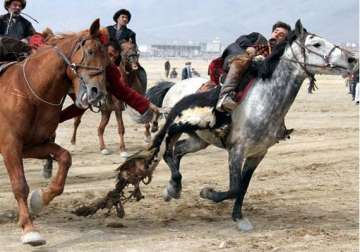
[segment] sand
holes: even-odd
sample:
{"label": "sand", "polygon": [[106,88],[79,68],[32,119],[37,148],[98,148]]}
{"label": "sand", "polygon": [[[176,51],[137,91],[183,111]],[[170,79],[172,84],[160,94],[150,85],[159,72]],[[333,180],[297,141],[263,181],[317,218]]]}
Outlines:
{"label": "sand", "polygon": [[[93,216],[84,218],[73,215],[71,211],[81,204],[90,202],[114,187],[114,169],[123,161],[119,154],[116,122],[113,116],[105,134],[105,140],[112,154],[105,156],[98,151],[97,126],[101,116],[87,111],[78,132],[78,141],[75,147],[70,144],[73,121],[64,122],[57,130],[57,142],[71,151],[73,160],[66,184],[64,193],[53,201],[35,220],[36,226],[47,240],[47,245],[36,249],[21,245],[19,241],[21,231],[14,218],[5,216],[17,213],[17,205],[12,193],[5,167],[1,161],[0,168],[0,251],[199,251],[357,251],[358,245],[358,118],[358,106],[354,105],[341,77],[333,76],[317,76],[319,91],[307,95],[307,82],[302,88],[286,118],[287,127],[296,129],[291,139],[273,146],[255,172],[244,201],[243,214],[252,221],[254,228],[251,232],[239,232],[231,218],[233,202],[229,201],[217,204],[212,203],[198,197],[202,187],[209,186],[225,190],[228,186],[227,153],[223,150],[213,147],[185,157],[182,162],[183,185],[182,198],[165,203],[162,198],[162,192],[169,179],[170,173],[163,160],[156,170],[151,185],[141,187],[145,198],[139,202],[130,202],[125,204],[126,215],[124,219],[117,218],[114,212],[107,218],[102,210]],[[143,126],[135,124],[125,115],[126,132],[125,141],[130,153],[144,146]],[[48,181],[41,176],[42,160],[24,160],[26,176],[32,190],[46,185]],[[166,60],[142,59],[142,63],[148,73],[150,86],[164,77],[163,65]],[[208,60],[192,60],[193,66],[206,77]],[[179,73],[186,59],[169,59],[173,67],[177,67]]]}

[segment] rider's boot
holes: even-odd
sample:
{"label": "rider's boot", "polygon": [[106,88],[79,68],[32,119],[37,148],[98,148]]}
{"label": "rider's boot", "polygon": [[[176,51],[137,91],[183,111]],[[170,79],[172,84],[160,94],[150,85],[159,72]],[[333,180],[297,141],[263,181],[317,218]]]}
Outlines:
{"label": "rider's boot", "polygon": [[233,57],[229,62],[230,67],[225,80],[224,84],[223,84],[220,92],[218,101],[216,107],[217,110],[221,112],[231,112],[235,109],[238,104],[235,100],[235,95],[236,95],[235,91],[243,75],[248,68],[252,60],[255,55],[255,49],[251,47],[246,49],[246,52],[240,55]]}

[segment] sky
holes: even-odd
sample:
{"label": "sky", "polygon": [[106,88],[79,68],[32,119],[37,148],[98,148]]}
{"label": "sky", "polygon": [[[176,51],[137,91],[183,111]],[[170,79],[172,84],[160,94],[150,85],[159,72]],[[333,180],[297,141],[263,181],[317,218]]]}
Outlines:
{"label": "sky", "polygon": [[293,26],[297,19],[301,19],[304,27],[309,31],[322,36],[335,43],[358,42],[359,38],[359,0],[229,0],[86,0],[29,0],[24,12],[32,16],[41,23],[32,22],[36,30],[41,31],[47,26],[58,32],[64,32],[77,31],[88,28],[93,20],[100,18],[102,27],[113,24],[112,16],[120,8],[128,8],[133,16],[128,26],[136,32],[138,44],[145,44],[183,42],[202,42],[211,41],[218,37],[225,44],[234,41],[238,36],[255,31],[261,33],[266,36],[270,35],[272,24],[279,20],[286,22]]}

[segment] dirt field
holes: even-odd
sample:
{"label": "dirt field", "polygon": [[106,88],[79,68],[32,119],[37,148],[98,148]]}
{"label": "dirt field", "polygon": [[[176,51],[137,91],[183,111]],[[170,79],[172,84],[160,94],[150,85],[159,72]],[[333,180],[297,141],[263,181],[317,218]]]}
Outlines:
{"label": "dirt field", "polygon": [[[35,222],[47,241],[47,245],[36,249],[22,246],[19,241],[21,231],[16,224],[15,218],[6,216],[16,213],[17,208],[3,163],[0,164],[0,251],[170,251],[358,251],[358,166],[358,107],[353,104],[341,78],[333,76],[317,76],[319,91],[311,95],[307,95],[305,82],[286,120],[287,127],[296,129],[291,139],[272,147],[254,175],[245,200],[243,212],[253,223],[255,229],[246,233],[238,231],[231,217],[233,202],[214,204],[199,198],[199,191],[206,186],[213,186],[219,189],[226,189],[228,185],[227,155],[225,151],[212,147],[184,158],[182,162],[183,190],[181,199],[167,203],[162,200],[162,192],[171,174],[163,162],[157,167],[151,185],[141,187],[146,199],[139,202],[132,202],[125,204],[126,217],[119,220],[114,213],[109,217],[104,216],[105,211],[99,211],[96,215],[86,218],[74,216],[71,212],[75,206],[92,201],[114,187],[113,171],[122,161],[118,152],[116,123],[113,117],[106,133],[106,140],[112,155],[104,156],[98,151],[97,127],[100,115],[87,112],[78,133],[78,144],[74,147],[70,146],[70,138],[72,131],[72,120],[60,126],[57,132],[57,142],[71,150],[74,158],[63,195],[55,199]],[[125,115],[126,141],[129,152],[133,152],[143,145],[143,126],[135,124]],[[46,185],[47,181],[40,175],[42,162],[37,160],[25,160],[26,174],[32,190]],[[150,86],[163,77],[163,65],[165,60],[143,60],[142,63],[148,72]],[[207,61],[193,60],[193,66],[205,77],[207,69]],[[172,67],[176,66],[179,74],[185,60],[170,60]]]}

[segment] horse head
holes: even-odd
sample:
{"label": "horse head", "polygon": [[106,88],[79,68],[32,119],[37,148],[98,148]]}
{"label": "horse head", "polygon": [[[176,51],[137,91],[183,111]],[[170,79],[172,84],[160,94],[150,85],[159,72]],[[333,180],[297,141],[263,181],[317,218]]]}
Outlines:
{"label": "horse head", "polygon": [[124,67],[127,72],[138,70],[139,66],[139,61],[138,63],[139,56],[138,49],[136,45],[136,44],[133,43],[131,39],[129,41],[125,41],[121,42],[121,63]]}
{"label": "horse head", "polygon": [[296,23],[294,31],[290,33],[288,38],[291,45],[289,49],[285,53],[285,58],[299,65],[307,76],[317,74],[343,74],[352,70],[357,61],[352,53],[340,47],[317,35],[308,32],[303,27],[299,19]]}
{"label": "horse head", "polygon": [[103,99],[105,99],[106,91],[106,84],[105,69],[110,62],[107,53],[103,44],[101,41],[103,35],[100,31],[100,23],[98,18],[92,24],[89,30],[90,31],[82,32],[76,41],[73,47],[71,56],[67,59],[64,55],[63,57],[68,66],[67,71],[67,76],[72,82],[73,89],[76,96],[76,106],[83,108],[87,108],[89,105],[98,106]]}

